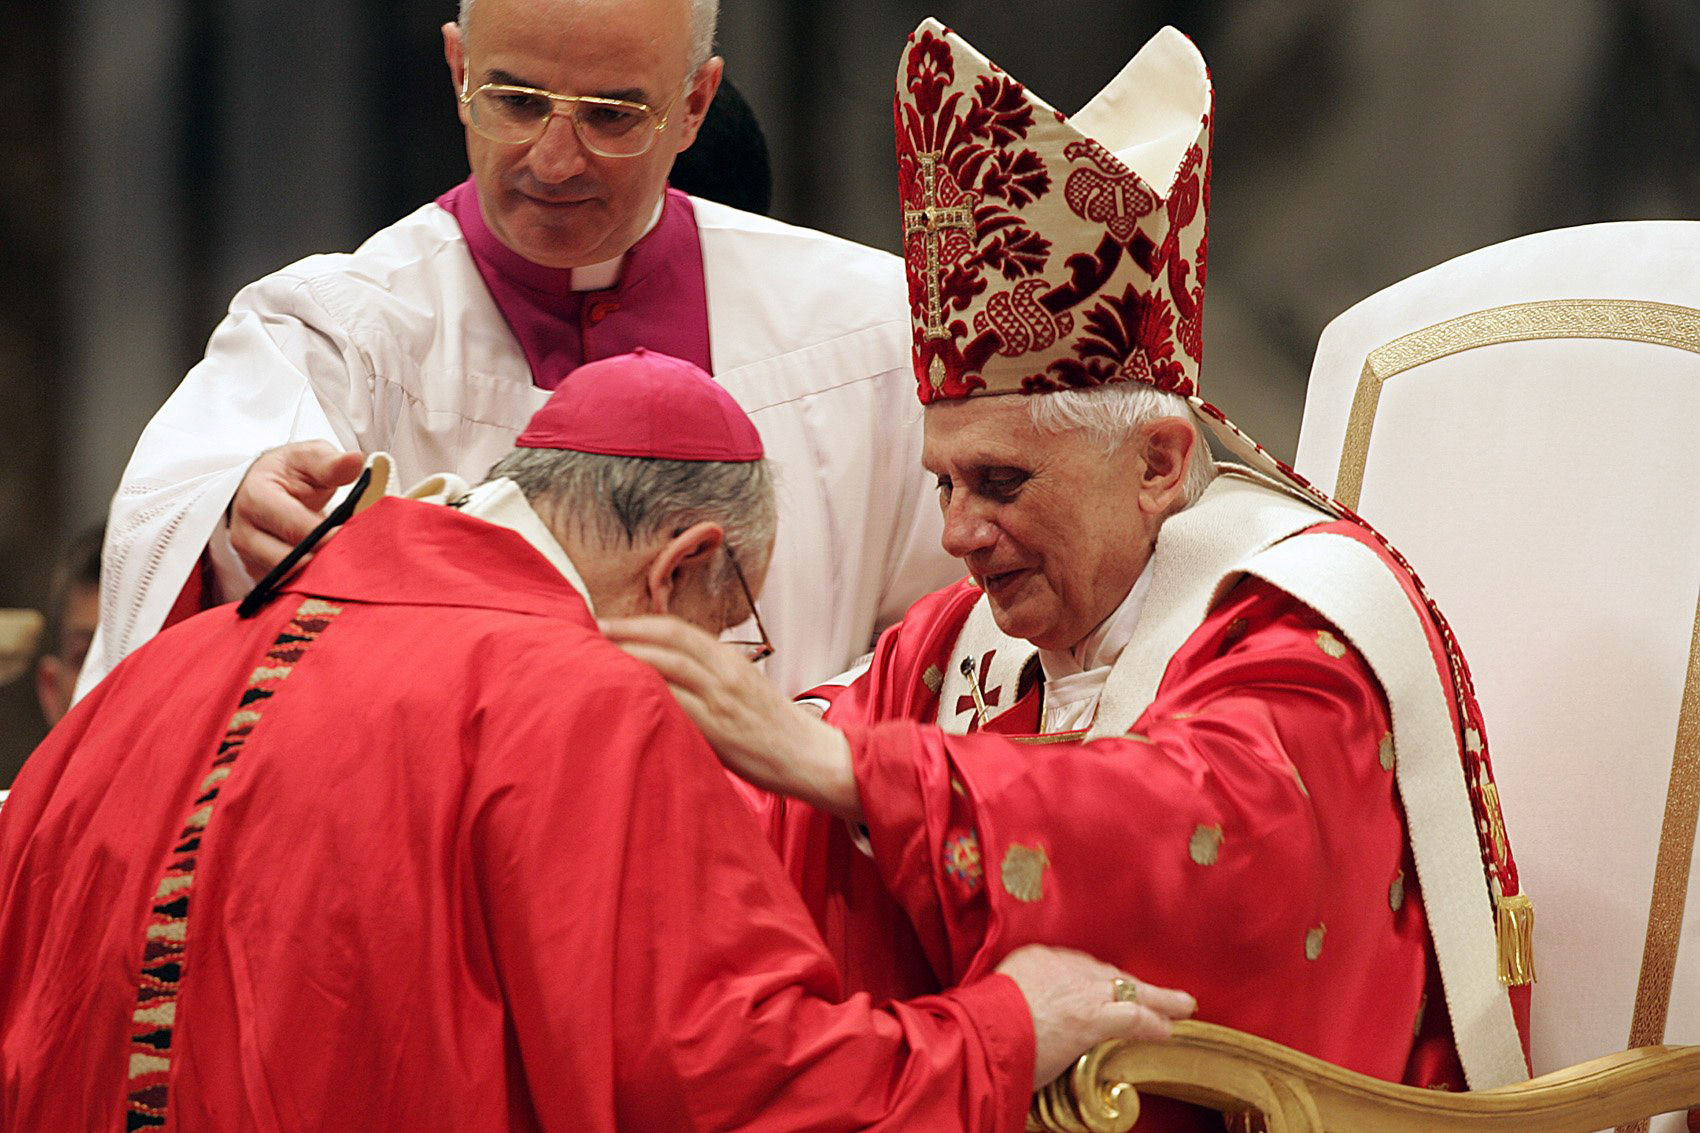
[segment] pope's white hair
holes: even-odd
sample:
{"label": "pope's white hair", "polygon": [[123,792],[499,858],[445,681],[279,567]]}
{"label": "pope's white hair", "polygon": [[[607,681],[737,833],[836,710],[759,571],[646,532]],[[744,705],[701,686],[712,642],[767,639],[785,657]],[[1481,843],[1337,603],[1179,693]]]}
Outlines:
{"label": "pope's white hair", "polygon": [[[718,20],[719,0],[690,0],[691,14],[690,37],[690,65],[693,73],[705,63],[712,55]],[[458,22],[464,34],[475,0],[459,0]]]}
{"label": "pope's white hair", "polygon": [[1196,502],[1214,478],[1217,470],[1204,432],[1187,399],[1135,382],[1118,382],[1090,388],[1029,395],[1024,398],[1034,427],[1041,432],[1056,433],[1077,429],[1107,453],[1112,452],[1146,425],[1161,418],[1174,417],[1185,420],[1194,433],[1194,443],[1189,460],[1184,488],[1186,507]]}
{"label": "pope's white hair", "polygon": [[[726,545],[750,573],[761,572],[769,559],[777,525],[774,477],[767,459],[747,462],[680,461],[581,453],[557,449],[517,447],[489,470],[488,479],[512,479],[553,532],[571,531],[594,545],[612,548],[670,536],[698,522],[714,522],[724,530]],[[716,590],[731,578],[729,564],[723,563],[710,580]]]}

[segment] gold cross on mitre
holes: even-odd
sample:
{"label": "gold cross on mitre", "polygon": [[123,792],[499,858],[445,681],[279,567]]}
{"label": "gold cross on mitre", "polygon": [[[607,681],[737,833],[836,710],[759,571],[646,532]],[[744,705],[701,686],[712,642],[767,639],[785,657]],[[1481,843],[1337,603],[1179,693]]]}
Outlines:
{"label": "gold cross on mitre", "polygon": [[926,251],[927,307],[924,338],[943,339],[951,337],[944,323],[941,292],[942,267],[940,253],[945,233],[950,230],[964,231],[971,242],[977,237],[972,211],[973,194],[963,193],[964,203],[951,206],[941,205],[938,197],[937,164],[943,155],[937,151],[916,154],[921,166],[923,193],[922,208],[905,209],[903,215],[905,241],[918,234],[924,238]]}

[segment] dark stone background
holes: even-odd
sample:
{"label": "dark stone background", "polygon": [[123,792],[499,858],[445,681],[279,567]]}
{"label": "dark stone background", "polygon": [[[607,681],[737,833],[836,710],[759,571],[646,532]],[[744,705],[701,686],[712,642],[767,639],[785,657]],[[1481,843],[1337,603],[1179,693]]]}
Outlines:
{"label": "dark stone background", "polygon": [[[1292,454],[1312,347],[1328,319],[1377,289],[1457,254],[1532,231],[1599,220],[1700,216],[1700,5],[1691,0],[1437,0],[1425,4],[1339,0],[1062,0],[1050,2],[724,0],[720,44],[732,74],[766,126],[776,174],[775,215],[895,249],[890,103],[899,45],[920,17],[934,13],[1063,111],[1077,110],[1164,21],[1193,35],[1210,61],[1219,98],[1205,385],[1207,394],[1277,453]],[[10,411],[0,418],[0,605],[39,605],[53,552],[79,526],[98,521],[141,426],[193,361],[231,294],[251,278],[310,252],[343,249],[462,178],[466,170],[437,25],[453,16],[453,0],[1,0],[7,28],[0,71],[0,187],[0,387]],[[42,734],[27,681],[0,690],[0,784]]]}

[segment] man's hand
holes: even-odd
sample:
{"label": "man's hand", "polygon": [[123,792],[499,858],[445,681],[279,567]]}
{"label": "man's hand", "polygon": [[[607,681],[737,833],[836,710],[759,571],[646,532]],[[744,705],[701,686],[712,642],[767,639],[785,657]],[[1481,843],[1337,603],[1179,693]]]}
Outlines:
{"label": "man's hand", "polygon": [[325,441],[291,442],[263,453],[248,469],[235,493],[229,512],[229,539],[249,576],[258,581],[323,519],[322,511],[337,488],[356,480],[365,462],[359,452],[341,452]]}
{"label": "man's hand", "polygon": [[602,632],[633,656],[655,667],[668,683],[677,700],[729,769],[757,786],[797,798],[847,820],[859,822],[863,816],[848,743],[840,732],[782,695],[741,654],[693,625],[672,617],[648,616],[602,621]]}
{"label": "man's hand", "polygon": [[[1015,980],[1027,1000],[1032,1015],[1036,1042],[1034,1090],[1043,1087],[1067,1069],[1081,1055],[1103,1040],[1114,1039],[1156,1040],[1169,1037],[1172,1020],[1188,1018],[1196,1008],[1196,1001],[1185,992],[1144,984],[1109,965],[1081,952],[1029,944],[1010,953],[996,969]],[[1132,1000],[1116,1001],[1114,980],[1127,980]]]}

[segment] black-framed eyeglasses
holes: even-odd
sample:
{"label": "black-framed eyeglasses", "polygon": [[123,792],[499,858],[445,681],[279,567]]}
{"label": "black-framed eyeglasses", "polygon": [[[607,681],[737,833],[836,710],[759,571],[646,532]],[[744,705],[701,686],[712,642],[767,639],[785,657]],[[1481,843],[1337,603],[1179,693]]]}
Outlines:
{"label": "black-framed eyeglasses", "polygon": [[726,640],[726,644],[746,649],[749,660],[754,663],[771,656],[775,651],[761,618],[758,607],[732,548],[728,543],[725,548],[728,559],[760,636],[759,641],[737,640]]}
{"label": "black-framed eyeglasses", "polygon": [[585,95],[565,95],[538,88],[491,82],[468,90],[470,67],[464,75],[459,101],[467,107],[469,124],[480,135],[502,144],[519,145],[538,141],[558,111],[568,115],[578,140],[589,151],[605,158],[639,157],[651,149],[658,134],[665,127],[678,93],[659,109],[642,102]]}

